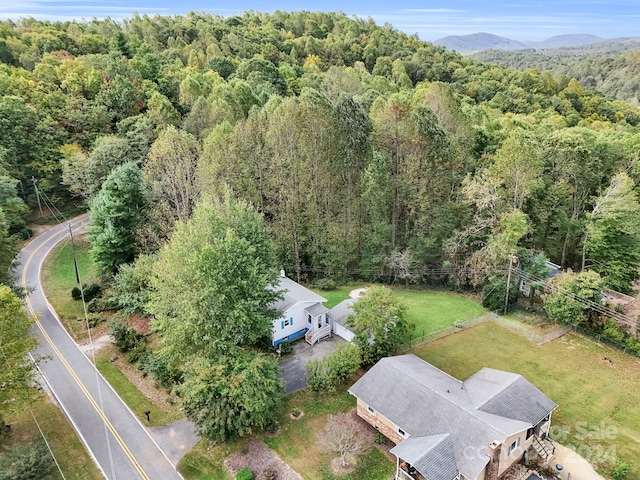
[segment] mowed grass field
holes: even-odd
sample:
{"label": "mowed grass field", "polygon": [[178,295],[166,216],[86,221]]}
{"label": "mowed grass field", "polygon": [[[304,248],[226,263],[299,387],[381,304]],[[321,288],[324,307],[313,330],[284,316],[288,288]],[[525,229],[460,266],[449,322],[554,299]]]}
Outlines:
{"label": "mowed grass field", "polygon": [[[405,306],[407,316],[415,325],[414,337],[418,337],[424,334],[428,334],[451,326],[458,322],[464,322],[489,312],[473,299],[463,295],[449,292],[393,288],[393,295],[400,299]],[[313,290],[328,300],[324,304],[327,308],[331,308],[349,297],[349,292],[358,286],[344,286],[329,291]],[[366,288],[367,284],[362,286]]]}
{"label": "mowed grass field", "polygon": [[522,374],[559,405],[552,417],[552,431],[559,442],[575,449],[609,478],[615,457],[631,466],[627,479],[640,479],[640,367],[640,360],[581,336],[570,333],[552,342],[539,346],[494,323],[489,322],[419,347],[414,352],[420,357],[459,379],[464,380],[483,367],[497,368]]}
{"label": "mowed grass field", "polygon": [[[43,264],[42,273],[42,281],[46,296],[58,315],[68,332],[77,340],[82,337],[86,330],[84,320],[84,313],[81,301],[72,301],[71,296],[71,290],[77,286],[75,270],[71,245],[69,241],[65,241],[53,249]],[[82,238],[76,238],[75,245],[79,276],[83,285],[96,282],[97,274],[90,253],[91,244]]]}

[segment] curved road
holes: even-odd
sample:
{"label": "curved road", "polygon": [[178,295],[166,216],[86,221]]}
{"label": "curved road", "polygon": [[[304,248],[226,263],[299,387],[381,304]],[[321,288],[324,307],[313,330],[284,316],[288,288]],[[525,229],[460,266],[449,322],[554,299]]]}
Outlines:
{"label": "curved road", "polygon": [[[50,358],[40,363],[40,369],[48,386],[106,478],[113,480],[133,480],[137,479],[154,480],[177,480],[182,478],[163,451],[150,435],[148,431],[134,415],[81,351],[65,330],[45,297],[39,280],[42,262],[55,245],[68,237],[68,224],[64,223],[35,238],[18,255],[19,267],[18,271],[23,287],[29,288],[29,294],[25,301],[30,314],[38,316],[34,331],[41,341],[35,355],[45,355]],[[84,215],[70,221],[74,231],[88,223],[88,216]]]}

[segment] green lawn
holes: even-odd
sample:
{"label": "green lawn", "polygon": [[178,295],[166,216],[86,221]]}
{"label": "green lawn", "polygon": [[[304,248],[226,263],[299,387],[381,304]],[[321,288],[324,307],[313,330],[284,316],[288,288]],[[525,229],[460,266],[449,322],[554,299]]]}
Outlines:
{"label": "green lawn", "polygon": [[[452,326],[455,322],[463,322],[482,315],[488,312],[478,302],[466,296],[449,292],[421,290],[411,290],[399,288],[393,288],[393,294],[402,300],[405,306],[408,319],[414,322],[416,326],[414,336],[417,337]],[[349,297],[349,292],[358,286],[344,286],[332,291],[313,290],[328,300],[324,306],[331,308]]]}
{"label": "green lawn", "polygon": [[[334,392],[319,394],[306,389],[287,396],[282,405],[278,419],[281,425],[279,432],[273,437],[264,435],[262,439],[271,448],[288,464],[304,478],[312,480],[325,480],[334,478],[328,465],[334,455],[321,451],[318,447],[318,435],[322,434],[328,414],[350,411],[355,405],[355,399],[345,390],[353,383],[353,379]],[[368,453],[359,458],[355,471],[348,475],[339,478],[346,480],[365,478],[369,480],[386,480],[394,473],[395,465],[375,448],[371,448]],[[290,414],[294,408],[298,408],[305,414],[299,419],[291,419]],[[373,431],[370,441],[373,447]]]}
{"label": "green lawn", "polygon": [[[279,410],[278,417],[280,428],[275,435],[260,434],[259,436],[279,457],[296,471],[306,480],[329,480],[334,478],[328,466],[333,455],[320,450],[318,446],[318,436],[323,430],[328,414],[350,411],[355,407],[355,398],[348,394],[346,390],[353,383],[353,379],[334,392],[319,394],[306,389],[286,396]],[[224,459],[235,451],[241,449],[247,439],[243,439],[230,444],[212,445],[202,439],[181,461],[178,469],[186,480],[202,480],[207,479],[224,480],[230,478],[223,466]],[[346,480],[365,478],[369,480],[386,480],[392,475],[395,467],[393,463],[376,449],[372,448],[369,452],[361,457],[353,473],[339,478]],[[292,419],[290,415],[294,408],[300,409],[305,414],[298,419]],[[374,437],[372,432],[371,441],[372,446]]]}
{"label": "green lawn", "polygon": [[476,301],[468,297],[459,294],[437,291],[423,291],[394,289],[394,295],[401,299],[405,305],[408,319],[414,322],[416,326],[415,335],[419,336],[440,330],[451,326],[458,322],[463,322],[485,314],[487,310]]}
{"label": "green lawn", "polygon": [[[77,436],[61,410],[47,399],[43,397],[36,402],[31,409],[25,409],[19,417],[6,419],[12,424],[11,434],[4,436],[0,438],[0,450],[10,446],[13,442],[28,443],[43,441],[31,414],[35,416],[59,464],[66,480],[98,480],[104,478]],[[52,479],[62,479],[61,475],[56,471]]]}
{"label": "green lawn", "polygon": [[572,333],[539,347],[505,328],[489,322],[419,347],[414,353],[459,379],[464,380],[483,367],[488,367],[516,372],[526,377],[559,405],[552,418],[554,436],[564,444],[573,446],[604,473],[610,475],[614,454],[632,467],[627,479],[640,479],[640,392],[637,387],[640,383],[640,364],[639,360]]}
{"label": "green lawn", "polygon": [[332,290],[321,290],[313,288],[311,289],[323,297],[327,300],[324,304],[329,309],[333,307],[345,299],[349,298],[349,292],[355,288],[359,288],[354,286],[342,286]]}
{"label": "green lawn", "polygon": [[[42,274],[43,286],[48,299],[69,333],[76,338],[84,332],[84,315],[82,303],[71,299],[71,290],[77,286],[71,245],[69,241],[64,241],[54,248],[43,264]],[[88,241],[81,239],[76,239],[76,254],[79,274],[82,284],[89,284],[96,281],[97,273],[89,252],[91,247]]]}

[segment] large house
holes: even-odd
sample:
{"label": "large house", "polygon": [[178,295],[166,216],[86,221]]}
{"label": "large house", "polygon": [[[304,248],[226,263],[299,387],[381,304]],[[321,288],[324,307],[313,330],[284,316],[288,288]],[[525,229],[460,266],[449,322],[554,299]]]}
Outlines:
{"label": "large house", "polygon": [[348,341],[352,340],[354,334],[346,325],[346,320],[353,312],[351,308],[355,300],[349,298],[329,310],[323,305],[326,299],[294,281],[286,276],[284,271],[281,271],[278,284],[275,289],[282,291],[284,297],[272,306],[281,312],[283,316],[274,321],[272,331],[272,344],[275,348],[282,343],[293,341],[304,336],[306,341],[312,345],[332,334],[336,334]]}
{"label": "large house", "polygon": [[349,392],[357,398],[357,414],[397,445],[391,451],[397,458],[396,479],[457,480],[495,480],[526,453],[535,453],[548,461],[553,454],[553,445],[546,439],[550,426],[551,414],[557,405],[521,375],[487,368],[482,369],[463,383],[412,354],[382,359],[352,386]]}

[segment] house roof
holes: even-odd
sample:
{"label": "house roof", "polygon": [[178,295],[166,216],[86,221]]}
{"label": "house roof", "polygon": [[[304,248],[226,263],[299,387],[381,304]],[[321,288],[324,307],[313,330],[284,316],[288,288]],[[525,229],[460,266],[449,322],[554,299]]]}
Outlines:
{"label": "house roof", "polygon": [[351,316],[354,312],[352,307],[358,300],[350,297],[349,299],[344,300],[332,308],[328,312],[328,316],[334,321],[346,327],[346,322],[349,316]]}
{"label": "house roof", "polygon": [[454,480],[459,474],[455,458],[453,441],[450,434],[443,434],[421,437],[411,437],[390,450],[390,452],[406,461],[429,479]]}
{"label": "house roof", "polygon": [[278,310],[284,312],[294,305],[299,302],[320,303],[326,302],[326,299],[289,278],[285,276],[280,276],[278,284],[274,288],[283,292],[283,299],[276,301],[272,307]]}
{"label": "house roof", "polygon": [[520,375],[508,372],[488,368],[484,368],[464,382],[464,387],[472,401],[475,408],[488,413],[529,423],[535,425],[548,415],[557,405],[532,384]]}
{"label": "house roof", "polygon": [[[349,391],[409,434],[411,438],[450,434],[453,447],[454,457],[458,470],[468,478],[476,478],[488,462],[487,445],[496,440],[502,442],[508,437],[531,427],[533,423],[498,415],[492,412],[477,409],[464,383],[413,355],[403,355],[382,359],[354,384]],[[427,453],[421,461],[422,468],[435,468],[439,461],[435,453]],[[464,455],[469,451],[473,451],[474,455]]]}
{"label": "house roof", "polygon": [[304,309],[309,315],[315,316],[320,315],[320,314],[328,312],[328,310],[325,306],[320,303],[316,303]]}

